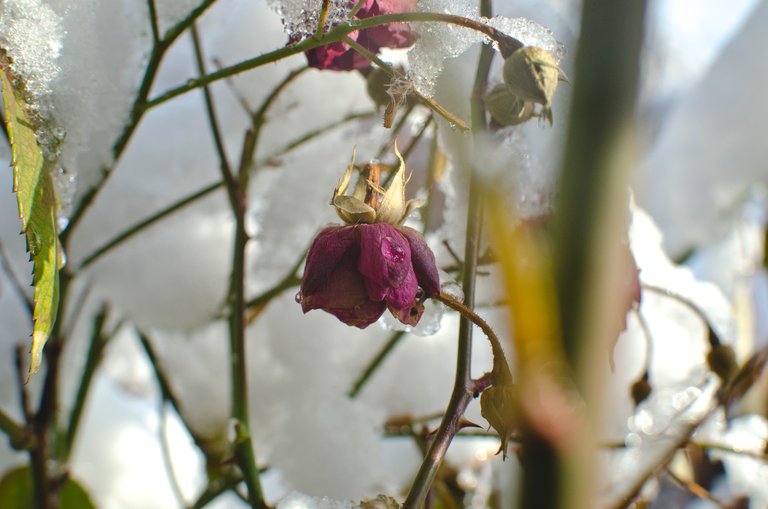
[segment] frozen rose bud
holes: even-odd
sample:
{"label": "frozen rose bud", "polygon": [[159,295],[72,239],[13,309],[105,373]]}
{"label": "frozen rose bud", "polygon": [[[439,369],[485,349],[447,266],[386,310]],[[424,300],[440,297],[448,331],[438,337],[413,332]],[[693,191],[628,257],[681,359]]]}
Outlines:
{"label": "frozen rose bud", "polygon": [[[406,23],[390,23],[364,30],[351,32],[348,36],[368,50],[375,54],[382,48],[405,48],[411,46],[415,40],[415,35]],[[328,45],[312,49],[305,53],[309,66],[321,69],[347,71],[369,67],[372,63],[342,42],[335,42]],[[415,7],[416,0],[367,0],[355,16],[356,19],[363,19],[379,15],[406,12],[412,11]],[[351,7],[358,2],[350,1]]]}
{"label": "frozen rose bud", "polygon": [[544,49],[530,46],[526,46],[517,50],[505,60],[503,71],[504,81],[509,91],[515,95],[525,100],[534,102],[542,105],[542,116],[551,122],[551,106],[560,76],[560,70],[553,55]]}
{"label": "frozen rose bud", "polygon": [[374,322],[388,309],[402,323],[413,326],[417,324],[423,312],[423,299],[440,293],[439,279],[434,255],[419,232],[400,225],[417,203],[405,200],[405,167],[403,159],[395,147],[400,163],[386,190],[378,185],[378,168],[369,168],[369,173],[359,178],[351,194],[347,196],[354,167],[354,155],[333,195],[332,203],[347,226],[329,226],[319,233],[310,247],[299,293],[297,299],[305,313],[314,309],[321,309],[332,314],[346,324],[364,328]]}
{"label": "frozen rose bud", "polygon": [[534,103],[531,101],[527,101],[511,93],[505,85],[499,84],[494,87],[487,95],[485,101],[487,110],[496,124],[503,127],[518,125],[528,120],[536,115],[534,111]]}

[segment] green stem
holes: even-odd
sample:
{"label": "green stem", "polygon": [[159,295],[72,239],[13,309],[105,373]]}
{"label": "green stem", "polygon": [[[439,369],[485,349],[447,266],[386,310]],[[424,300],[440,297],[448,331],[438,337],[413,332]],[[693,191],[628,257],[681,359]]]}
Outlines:
{"label": "green stem", "polygon": [[432,298],[441,302],[452,309],[459,312],[463,319],[468,320],[481,329],[488,339],[490,343],[494,360],[494,365],[498,364],[509,370],[505,355],[500,340],[488,323],[470,308],[449,294],[442,293]]}
{"label": "green stem", "polygon": [[73,409],[70,414],[66,434],[64,438],[62,457],[65,460],[69,458],[76,438],[81,416],[92,380],[109,336],[105,333],[104,328],[107,317],[107,309],[104,305],[96,315],[93,322],[93,326],[89,342],[89,347],[79,386],[75,397]]}
{"label": "green stem", "polygon": [[321,12],[320,13],[315,35],[318,38],[322,37],[324,31],[327,18],[331,5],[331,0],[322,0]]}
{"label": "green stem", "polygon": [[266,304],[279,294],[288,289],[297,286],[302,280],[296,274],[306,257],[307,252],[306,249],[293,266],[289,270],[285,277],[274,286],[258,296],[250,300],[246,304],[246,308],[249,309],[257,308]]}
{"label": "green stem", "polygon": [[15,449],[30,449],[35,443],[31,441],[31,437],[24,427],[17,423],[7,414],[0,408],[0,431],[4,432],[8,437],[12,447]]}
{"label": "green stem", "polygon": [[180,209],[208,195],[214,191],[223,187],[225,182],[221,181],[209,185],[202,189],[159,211],[151,216],[128,228],[103,244],[80,262],[77,271],[81,271],[109,252],[121,245],[123,243],[150,226]]}
{"label": "green stem", "polygon": [[355,381],[352,387],[348,393],[348,397],[353,399],[357,396],[376,370],[380,367],[383,362],[393,350],[395,347],[405,335],[405,331],[399,331],[392,334],[381,349],[369,363]]}
{"label": "green stem", "polygon": [[373,117],[377,113],[374,111],[366,111],[368,112],[352,113],[342,118],[317,129],[308,132],[287,144],[273,153],[259,160],[258,164],[262,166],[275,159],[286,154],[301,145],[335,128],[343,125],[349,122],[359,120],[365,120]]}
{"label": "green stem", "polygon": [[[248,491],[248,499],[253,508],[266,507],[249,430],[246,353],[245,280],[245,251],[249,237],[246,231],[245,220],[247,209],[247,154],[255,152],[255,132],[249,128],[246,135],[242,151],[241,163],[236,178],[229,165],[222,150],[220,154],[220,167],[227,189],[235,222],[235,228],[230,286],[227,298],[230,312],[230,348],[232,415],[236,432],[234,451],[237,463],[243,474]],[[211,96],[207,94],[206,99],[210,123],[215,138],[217,122]],[[198,70],[204,75],[204,62],[198,42],[195,42]]]}
{"label": "green stem", "polygon": [[[456,374],[453,391],[444,417],[419,470],[402,509],[418,509],[423,503],[431,486],[450,443],[458,430],[458,422],[472,398],[474,390],[471,374],[472,323],[468,315],[462,313],[459,330]],[[482,216],[479,185],[473,171],[470,178],[469,199],[463,275],[462,280],[465,307],[470,310],[474,307],[475,285]],[[476,134],[484,131],[486,127],[483,100],[483,93],[486,87],[493,55],[493,49],[487,44],[482,46],[471,99],[473,130]],[[490,0],[481,0],[481,16],[490,17]]]}
{"label": "green stem", "polygon": [[[211,93],[209,86],[203,86],[202,88],[208,121],[210,129],[220,164],[220,169],[226,189],[228,190],[230,200],[233,204],[236,199],[235,191],[238,186],[226,153]],[[196,64],[199,75],[205,75],[205,61],[196,25],[193,23],[190,28],[192,38]]]}
{"label": "green stem", "polygon": [[481,22],[459,16],[441,13],[423,12],[411,12],[382,15],[358,20],[352,20],[347,24],[341,25],[326,33],[324,37],[318,39],[311,38],[290,46],[281,48],[244,61],[229,67],[224,68],[196,79],[189,80],[184,84],[172,89],[149,101],[146,105],[146,110],[192,90],[222,79],[304,52],[317,47],[340,41],[347,35],[353,31],[366,29],[394,22],[441,22],[453,24],[481,32],[500,44],[503,53],[522,47],[521,42]]}

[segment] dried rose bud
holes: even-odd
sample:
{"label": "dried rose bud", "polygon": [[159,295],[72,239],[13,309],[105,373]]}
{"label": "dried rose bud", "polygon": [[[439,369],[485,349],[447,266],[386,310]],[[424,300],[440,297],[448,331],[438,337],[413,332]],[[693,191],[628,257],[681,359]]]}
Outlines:
{"label": "dried rose bud", "polygon": [[511,381],[490,387],[482,393],[480,398],[481,414],[496,431],[501,441],[499,452],[502,452],[503,458],[506,459],[507,443],[514,431],[518,427],[516,416],[519,411],[518,397],[516,386]]}
{"label": "dried rose bud", "polygon": [[496,124],[503,127],[518,125],[526,121],[535,116],[534,107],[534,103],[523,99],[511,93],[505,85],[499,84],[494,87],[488,94],[485,101],[487,110]]}
{"label": "dried rose bud", "polygon": [[[371,65],[370,61],[342,42],[336,42],[305,51],[309,66],[321,69],[344,71],[367,68]],[[407,23],[390,23],[364,30],[350,32],[349,37],[373,53],[378,53],[381,48],[405,48],[411,46],[415,40],[414,34]],[[363,19],[380,15],[413,11],[417,0],[367,0],[361,9],[355,14],[355,19]],[[349,2],[353,5],[358,2]]]}
{"label": "dried rose bud", "polygon": [[360,178],[351,195],[346,195],[354,165],[354,156],[333,196],[332,203],[347,226],[328,226],[318,234],[309,250],[298,299],[305,313],[314,309],[322,309],[349,325],[364,328],[377,320],[387,308],[401,322],[408,325],[417,325],[423,311],[423,299],[440,293],[439,279],[434,255],[419,232],[401,225],[409,213],[419,203],[405,200],[404,191],[406,179],[404,161],[395,147],[396,153],[400,159],[400,166],[386,189],[379,188],[378,183],[366,178]]}
{"label": "dried rose bud", "polygon": [[551,122],[551,110],[552,100],[555,93],[560,75],[560,71],[554,56],[546,50],[530,46],[525,46],[515,51],[505,61],[503,71],[504,80],[510,92],[525,100],[534,102],[542,105],[542,115]]}

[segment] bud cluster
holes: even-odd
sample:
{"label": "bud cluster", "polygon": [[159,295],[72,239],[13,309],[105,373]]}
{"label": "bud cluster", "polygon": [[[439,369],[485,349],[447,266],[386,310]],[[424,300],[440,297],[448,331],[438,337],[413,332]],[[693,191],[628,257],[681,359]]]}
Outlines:
{"label": "bud cluster", "polygon": [[[552,115],[551,108],[554,95],[562,73],[553,55],[544,49],[531,46],[525,46],[514,51],[504,62],[503,73],[504,83],[494,87],[486,96],[486,107],[496,125],[506,127],[520,124],[534,117],[545,119],[552,125]],[[541,105],[540,111],[536,111],[535,104]]]}

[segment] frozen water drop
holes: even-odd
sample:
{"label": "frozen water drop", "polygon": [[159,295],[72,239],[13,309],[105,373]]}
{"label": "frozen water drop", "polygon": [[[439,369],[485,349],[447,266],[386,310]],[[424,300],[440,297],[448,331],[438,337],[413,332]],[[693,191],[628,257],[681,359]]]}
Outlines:
{"label": "frozen water drop", "polygon": [[459,302],[463,302],[464,298],[463,290],[459,284],[449,275],[443,271],[439,271],[439,273],[441,284],[441,292],[450,296]]}
{"label": "frozen water drop", "polygon": [[633,432],[629,432],[625,438],[625,446],[628,448],[638,448],[643,445],[643,440],[641,436]]}

